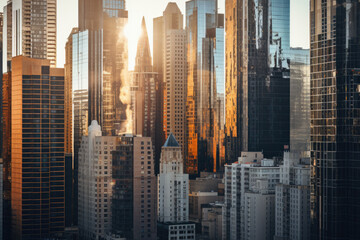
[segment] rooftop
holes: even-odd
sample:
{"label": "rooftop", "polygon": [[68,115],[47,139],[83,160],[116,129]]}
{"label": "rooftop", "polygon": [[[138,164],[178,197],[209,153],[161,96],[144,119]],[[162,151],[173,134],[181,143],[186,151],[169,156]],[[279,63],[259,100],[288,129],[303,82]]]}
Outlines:
{"label": "rooftop", "polygon": [[175,137],[171,132],[163,147],[180,147],[180,146],[177,141]]}

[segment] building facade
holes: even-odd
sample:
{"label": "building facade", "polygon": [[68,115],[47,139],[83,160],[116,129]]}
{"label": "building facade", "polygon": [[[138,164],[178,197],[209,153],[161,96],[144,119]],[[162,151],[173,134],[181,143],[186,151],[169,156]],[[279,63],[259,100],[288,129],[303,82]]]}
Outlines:
{"label": "building facade", "polygon": [[290,36],[290,0],[264,0],[260,1],[248,0],[225,0],[226,47],[225,54],[226,67],[226,87],[225,91],[226,97],[225,105],[226,131],[226,161],[230,163],[235,161],[242,151],[263,151],[265,157],[270,158],[277,156],[281,157],[285,145],[289,145],[290,137],[290,73],[289,66]]}
{"label": "building facade", "polygon": [[173,134],[170,134],[162,149],[160,164],[160,173],[158,179],[158,220],[160,222],[167,222],[176,223],[187,222],[189,219],[189,180],[188,174],[184,174],[184,166],[181,148]]}
{"label": "building facade", "polygon": [[[187,87],[186,110],[186,146],[185,150],[186,156],[186,171],[190,174],[198,174],[202,171],[216,171],[216,149],[215,130],[219,128],[216,117],[217,86],[222,85],[223,78],[220,77],[224,71],[221,58],[224,47],[222,43],[224,35],[223,22],[220,15],[217,11],[217,0],[192,0],[186,2],[186,13],[187,51]],[[222,91],[220,86],[219,91]]]}
{"label": "building facade", "polygon": [[94,120],[89,127],[88,136],[83,136],[80,149],[79,150],[79,157],[78,184],[79,188],[78,195],[78,217],[79,237],[82,239],[104,239],[111,231],[112,221],[112,152],[116,147],[116,137],[108,136],[102,136],[101,128],[95,120]]}
{"label": "building facade", "polygon": [[132,135],[123,135],[118,137],[116,149],[113,153],[113,165],[112,170],[113,174],[112,223],[112,232],[128,239],[157,239],[157,229],[156,225],[157,219],[157,188],[156,179],[154,171],[154,151],[150,137],[136,137]]}
{"label": "building facade", "polygon": [[360,181],[360,163],[359,159],[360,151],[360,130],[359,126],[360,114],[360,77],[358,69],[360,65],[359,42],[359,15],[360,7],[359,2],[354,0],[346,1],[327,1],[311,0],[310,5],[311,85],[311,220],[312,227],[311,234],[313,239],[357,239],[360,234],[360,227],[359,216],[360,208],[359,204],[360,194],[358,186]]}
{"label": "building facade", "polygon": [[[268,224],[272,224],[269,217],[273,216],[272,212],[275,208],[274,203],[274,197],[275,187],[279,182],[280,177],[279,168],[274,160],[264,159],[262,153],[258,152],[243,152],[237,162],[230,165],[225,165],[225,173],[224,177],[225,185],[225,196],[223,210],[223,239],[251,239],[256,236],[255,231],[257,224],[259,224],[257,231],[266,232],[266,239],[273,233],[268,228]],[[266,201],[269,205],[265,212],[250,212],[256,209],[257,205],[260,209]],[[261,182],[265,179],[266,187],[258,187],[259,181]],[[269,215],[266,223],[256,221],[264,221],[263,216],[266,220],[266,215],[261,216],[256,213]],[[264,192],[259,191],[263,188],[267,191]],[[248,225],[250,221],[252,224]],[[254,215],[249,215],[250,213]]]}
{"label": "building facade", "polygon": [[163,134],[162,140],[165,141],[172,132],[182,148],[182,156],[185,156],[185,128],[186,106],[186,71],[187,67],[186,52],[186,33],[183,27],[183,15],[175,2],[169,2],[162,16],[154,19],[154,65],[154,71],[158,73],[158,78],[161,88],[159,96],[162,101],[157,105],[161,107],[161,119],[157,121],[161,123],[161,130]]}
{"label": "building facade", "polygon": [[[142,29],[142,33],[137,46],[137,54],[135,60],[135,66],[134,71],[130,73],[131,90],[132,132],[136,135],[140,135],[146,137],[151,137],[155,151],[159,149],[158,145],[163,143],[157,142],[162,139],[157,135],[161,134],[155,130],[162,131],[157,128],[157,126],[160,116],[157,114],[160,107],[158,103],[159,88],[158,73],[153,72],[152,60],[151,55],[149,41],[146,27],[145,18],[143,18],[141,27]],[[156,164],[157,168],[158,164]]]}
{"label": "building facade", "polygon": [[66,140],[64,112],[65,106],[64,100],[65,90],[64,69],[49,68],[51,64],[49,60],[34,59],[19,56],[12,59],[11,88],[11,181],[12,235],[13,239],[26,239],[31,238],[35,239],[44,238],[60,234],[64,231],[65,219],[65,152]]}
{"label": "building facade", "polygon": [[290,104],[290,148],[291,152],[301,152],[301,157],[306,158],[310,157],[310,53],[309,49],[291,48],[290,77],[290,95],[291,99]]}
{"label": "building facade", "polygon": [[3,35],[4,39],[3,46],[7,53],[3,55],[3,69],[5,72],[10,71],[8,64],[12,57],[21,55],[32,58],[39,59],[48,59],[51,63],[51,67],[56,67],[57,25],[57,5],[56,0],[38,0],[34,1],[18,0],[10,0],[4,10],[6,21],[6,25],[4,25]]}
{"label": "building facade", "polygon": [[293,239],[310,239],[310,170],[309,159],[301,159],[302,153],[300,152],[285,152],[283,165],[280,166],[280,183],[276,186],[275,201],[275,233],[274,240]]}

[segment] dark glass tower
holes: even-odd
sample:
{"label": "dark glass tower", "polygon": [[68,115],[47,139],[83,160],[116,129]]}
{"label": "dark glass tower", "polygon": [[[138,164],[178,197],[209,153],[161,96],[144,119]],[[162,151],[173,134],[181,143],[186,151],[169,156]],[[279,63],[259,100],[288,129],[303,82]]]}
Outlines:
{"label": "dark glass tower", "polygon": [[359,239],[360,233],[360,91],[360,3],[356,0],[311,0],[310,10],[311,48],[311,168],[311,199],[312,239]]}
{"label": "dark glass tower", "polygon": [[224,36],[223,19],[221,14],[218,14],[218,0],[192,0],[186,2],[186,22],[187,42],[188,46],[187,51],[187,85],[186,108],[186,125],[185,164],[186,172],[193,175],[199,174],[202,171],[216,171],[217,144],[218,144],[216,133],[218,128],[217,120],[217,94],[224,90],[221,87],[224,81],[223,71],[224,72],[223,58],[224,48],[223,40]]}
{"label": "dark glass tower", "polygon": [[289,67],[290,33],[290,0],[285,0],[226,0],[226,48],[225,52],[226,66],[226,79],[225,88],[226,98],[225,105],[226,111],[225,115],[226,121],[225,133],[226,161],[230,163],[235,161],[242,151],[263,151],[265,157],[271,158],[275,156],[281,156],[285,145],[289,145],[290,131],[290,71]]}
{"label": "dark glass tower", "polygon": [[64,69],[50,68],[50,60],[40,60],[20,56],[12,58],[11,87],[11,124],[11,199],[12,221],[12,239],[42,239],[56,236],[64,231],[65,221],[65,148],[67,141],[65,129],[65,111],[64,92],[65,88]]}

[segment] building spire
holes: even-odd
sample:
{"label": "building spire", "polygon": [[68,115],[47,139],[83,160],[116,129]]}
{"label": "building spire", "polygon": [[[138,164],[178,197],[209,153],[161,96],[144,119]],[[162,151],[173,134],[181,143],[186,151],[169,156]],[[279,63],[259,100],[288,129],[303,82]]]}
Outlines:
{"label": "building spire", "polygon": [[147,31],[146,27],[145,18],[143,17],[141,26],[142,30],[141,35],[138,41],[136,58],[135,65],[135,72],[152,72],[152,60],[150,50],[149,40]]}

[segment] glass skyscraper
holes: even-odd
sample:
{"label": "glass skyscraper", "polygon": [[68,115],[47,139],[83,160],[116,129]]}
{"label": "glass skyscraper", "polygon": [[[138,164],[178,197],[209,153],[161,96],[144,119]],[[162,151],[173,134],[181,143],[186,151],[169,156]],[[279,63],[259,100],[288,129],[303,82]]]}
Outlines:
{"label": "glass skyscraper", "polygon": [[190,174],[197,174],[201,171],[216,171],[216,161],[218,143],[215,132],[219,124],[215,118],[217,110],[216,106],[217,98],[217,86],[221,92],[223,88],[221,86],[224,79],[223,72],[223,55],[224,49],[223,40],[224,34],[223,21],[219,16],[217,10],[217,0],[191,0],[186,3],[186,29],[188,36],[188,51],[187,56],[188,62],[187,85],[186,127],[186,147],[185,152],[186,164],[186,171]]}
{"label": "glass skyscraper", "polygon": [[282,156],[284,146],[289,145],[290,131],[290,71],[289,67],[290,33],[290,0],[226,0],[226,49],[225,53],[226,63],[226,86],[225,90],[226,96],[226,124],[225,131],[226,161],[230,163],[236,161],[242,151],[263,151],[265,157],[269,158]]}
{"label": "glass skyscraper", "polygon": [[311,0],[310,4],[311,78],[311,195],[312,239],[347,239],[359,239],[360,233],[360,141],[360,24],[360,3],[356,0],[339,0],[335,1],[325,0]]}

